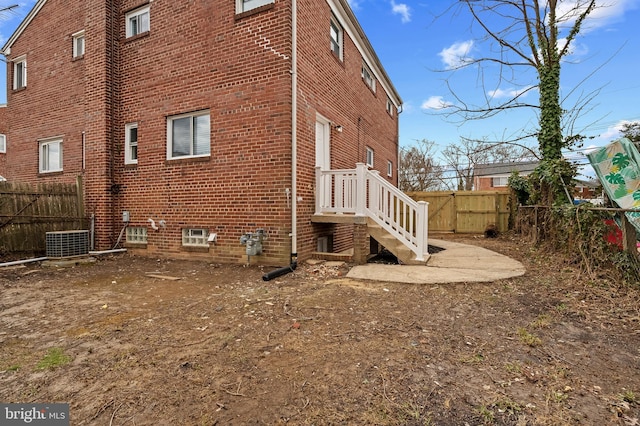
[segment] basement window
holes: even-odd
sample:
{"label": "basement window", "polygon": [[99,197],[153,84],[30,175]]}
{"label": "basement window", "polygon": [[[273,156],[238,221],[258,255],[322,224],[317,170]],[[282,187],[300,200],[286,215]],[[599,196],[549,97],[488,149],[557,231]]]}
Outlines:
{"label": "basement window", "polygon": [[208,230],[201,228],[186,228],[182,230],[182,246],[203,247],[208,247],[207,237],[208,235]]}
{"label": "basement window", "polygon": [[136,244],[147,244],[147,227],[133,227],[131,226],[126,228],[126,242]]}

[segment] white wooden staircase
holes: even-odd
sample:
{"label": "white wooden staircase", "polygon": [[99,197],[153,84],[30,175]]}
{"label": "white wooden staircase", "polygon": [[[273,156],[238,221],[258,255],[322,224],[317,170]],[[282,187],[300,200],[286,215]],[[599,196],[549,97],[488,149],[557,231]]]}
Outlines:
{"label": "white wooden staircase", "polygon": [[428,202],[416,202],[380,176],[378,171],[370,171],[364,163],[357,163],[356,169],[336,170],[323,170],[319,167],[316,168],[316,203],[313,222],[340,223],[350,221],[354,223],[366,223],[369,235],[397,257],[401,264],[425,264],[429,257],[428,250]]}

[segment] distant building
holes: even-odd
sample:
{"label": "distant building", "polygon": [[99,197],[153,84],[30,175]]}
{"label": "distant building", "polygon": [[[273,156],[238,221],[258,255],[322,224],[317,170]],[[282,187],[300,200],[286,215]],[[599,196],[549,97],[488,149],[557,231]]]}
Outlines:
{"label": "distant building", "polygon": [[487,164],[477,164],[474,168],[474,182],[473,187],[475,191],[493,190],[508,191],[508,180],[513,171],[517,171],[520,176],[526,176],[532,173],[539,164],[538,160],[528,162],[497,163]]}

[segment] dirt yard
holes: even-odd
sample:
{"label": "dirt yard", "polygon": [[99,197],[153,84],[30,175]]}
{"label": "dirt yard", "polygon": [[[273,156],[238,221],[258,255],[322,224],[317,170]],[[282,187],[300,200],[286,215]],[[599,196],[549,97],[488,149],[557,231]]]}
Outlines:
{"label": "dirt yard", "polygon": [[504,236],[494,240],[480,237],[456,237],[456,241],[484,246],[522,261],[528,270],[523,277],[489,283],[422,285],[357,281],[345,278],[349,266],[302,265],[297,271],[268,282],[262,280],[263,273],[272,269],[141,258],[125,254],[99,258],[94,264],[55,268],[35,264],[0,271],[0,402],[68,402],[72,425],[239,425],[256,424],[335,425],[640,425],[640,290],[589,278],[547,251],[531,249],[516,237]]}

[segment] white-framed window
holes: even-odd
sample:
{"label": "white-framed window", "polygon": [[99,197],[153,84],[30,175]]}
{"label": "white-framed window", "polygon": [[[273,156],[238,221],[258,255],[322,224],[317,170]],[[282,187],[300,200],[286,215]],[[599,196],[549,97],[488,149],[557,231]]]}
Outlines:
{"label": "white-framed window", "polygon": [[63,170],[63,140],[60,138],[53,138],[39,141],[39,172],[42,173],[58,172]]}
{"label": "white-framed window", "polygon": [[330,47],[332,52],[342,61],[343,59],[343,30],[336,17],[332,14],[330,21]]}
{"label": "white-framed window", "polygon": [[126,229],[126,242],[128,243],[147,244],[147,227],[128,226]]}
{"label": "white-framed window", "polygon": [[393,163],[390,161],[388,161],[387,166],[387,175],[388,177],[392,177],[393,175]]}
{"label": "white-framed window", "polygon": [[203,228],[183,228],[182,231],[182,246],[189,246],[208,247],[207,236],[208,238],[208,230]]}
{"label": "white-framed window", "polygon": [[393,116],[394,114],[394,106],[392,101],[388,98],[387,97],[386,108],[386,109],[389,115]]}
{"label": "white-framed window", "polygon": [[124,160],[125,164],[138,164],[138,123],[129,123],[125,125],[125,155]]}
{"label": "white-framed window", "polygon": [[27,64],[26,55],[21,57],[17,58],[13,61],[13,89],[16,90],[26,87],[27,83]]}
{"label": "white-framed window", "polygon": [[73,45],[73,58],[80,58],[84,56],[85,50],[85,34],[84,30],[72,35]]}
{"label": "white-framed window", "polygon": [[236,13],[241,13],[246,12],[264,5],[271,4],[275,2],[275,0],[236,0]]}
{"label": "white-framed window", "polygon": [[0,153],[6,153],[6,135],[2,134],[0,134]]}
{"label": "white-framed window", "polygon": [[508,181],[509,177],[507,176],[502,176],[500,177],[493,177],[492,180],[492,187],[505,187],[508,185]]}
{"label": "white-framed window", "polygon": [[363,80],[368,87],[375,93],[376,89],[376,81],[370,69],[367,65],[368,64],[363,63],[362,66],[362,70],[361,75]]}
{"label": "white-framed window", "polygon": [[201,157],[210,155],[210,112],[208,110],[168,117],[167,122],[167,159],[174,159],[190,157]]}
{"label": "white-framed window", "polygon": [[135,36],[142,33],[150,31],[150,8],[148,5],[137,9],[126,14],[126,36],[127,38]]}
{"label": "white-framed window", "polygon": [[373,167],[374,165],[374,151],[372,148],[368,147],[366,147],[366,165],[370,167]]}

